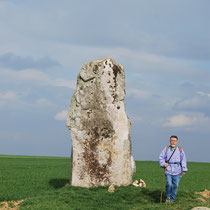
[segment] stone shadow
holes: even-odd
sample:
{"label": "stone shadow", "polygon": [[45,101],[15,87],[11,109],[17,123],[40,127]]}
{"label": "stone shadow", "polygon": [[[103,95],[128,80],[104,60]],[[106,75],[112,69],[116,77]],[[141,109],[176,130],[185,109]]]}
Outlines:
{"label": "stone shadow", "polygon": [[68,180],[70,179],[58,178],[53,178],[55,179],[50,179],[48,183],[53,187],[57,189],[60,188],[64,187],[67,183],[68,185],[70,181]]}
{"label": "stone shadow", "polygon": [[[143,193],[141,194],[144,194],[148,199],[149,200],[155,203],[160,203],[161,190],[149,190],[145,188],[143,188],[141,192]],[[163,201],[165,197],[165,193],[163,193]]]}

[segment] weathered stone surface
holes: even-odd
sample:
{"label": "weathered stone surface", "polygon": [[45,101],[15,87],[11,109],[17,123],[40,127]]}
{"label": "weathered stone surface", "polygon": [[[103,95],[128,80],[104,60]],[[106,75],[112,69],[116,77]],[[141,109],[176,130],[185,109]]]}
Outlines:
{"label": "weathered stone surface", "polygon": [[113,184],[109,186],[108,191],[108,192],[113,193],[111,192],[115,192],[115,185]]}
{"label": "weathered stone surface", "polygon": [[140,181],[136,180],[132,183],[134,185],[132,186],[139,187],[144,187],[145,189],[146,185],[146,184],[142,179],[138,180]]}
{"label": "weathered stone surface", "polygon": [[132,184],[134,185],[132,186],[139,187],[139,183],[138,180],[135,180]]}
{"label": "weathered stone surface", "polygon": [[99,60],[87,63],[84,65],[78,75],[76,90],[72,97],[66,125],[71,130],[72,144],[71,184],[75,186],[89,187],[98,186],[106,186],[112,184],[119,186],[122,185],[128,185],[132,183],[132,177],[135,171],[135,163],[131,154],[131,148],[130,131],[131,125],[125,111],[124,99],[125,95],[125,76],[123,68],[121,65],[117,65],[113,59],[109,58],[105,58]]}
{"label": "weathered stone surface", "polygon": [[146,185],[146,184],[141,178],[139,182],[140,187],[144,187],[145,189]]}

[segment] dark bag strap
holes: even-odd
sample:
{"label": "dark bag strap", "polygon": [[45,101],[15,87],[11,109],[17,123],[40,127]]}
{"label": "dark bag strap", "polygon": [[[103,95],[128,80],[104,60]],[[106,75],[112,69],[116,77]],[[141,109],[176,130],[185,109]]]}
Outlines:
{"label": "dark bag strap", "polygon": [[172,157],[175,152],[177,147],[176,147],[168,160],[168,161],[165,162],[168,163]]}

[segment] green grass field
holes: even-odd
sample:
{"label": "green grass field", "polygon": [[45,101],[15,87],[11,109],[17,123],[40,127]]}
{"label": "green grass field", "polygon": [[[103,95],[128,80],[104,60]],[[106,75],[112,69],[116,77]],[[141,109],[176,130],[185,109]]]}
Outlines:
{"label": "green grass field", "polygon": [[101,187],[88,189],[77,187],[73,187],[69,185],[70,165],[70,158],[48,157],[7,156],[0,156],[0,157],[0,201],[7,201],[24,199],[24,203],[20,204],[21,209],[48,209],[52,210],[57,209],[190,209],[196,206],[205,206],[210,207],[210,200],[206,199],[206,204],[196,198],[202,197],[194,193],[206,189],[210,190],[210,163],[188,163],[188,172],[181,180],[177,195],[177,201],[171,204],[165,203],[159,204],[162,178],[164,170],[159,167],[158,162],[148,161],[136,161],[137,170],[133,180],[142,178],[147,184],[147,188],[137,188],[131,185],[124,187],[116,187],[114,194],[107,191],[108,187]]}

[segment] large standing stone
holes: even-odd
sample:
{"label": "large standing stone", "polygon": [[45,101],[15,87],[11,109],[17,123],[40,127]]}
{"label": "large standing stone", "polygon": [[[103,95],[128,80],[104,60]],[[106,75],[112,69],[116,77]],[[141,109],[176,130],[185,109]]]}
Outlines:
{"label": "large standing stone", "polygon": [[87,63],[84,65],[78,75],[76,90],[72,97],[66,125],[71,130],[72,144],[72,151],[71,155],[72,159],[71,170],[71,178],[70,182],[74,186],[91,187],[100,185],[104,186],[112,184],[120,186],[121,185],[128,185],[132,183],[132,177],[135,170],[135,163],[131,154],[131,148],[130,131],[131,125],[125,111],[124,99],[125,95],[125,77],[123,67],[110,58],[105,58],[99,60]]}

